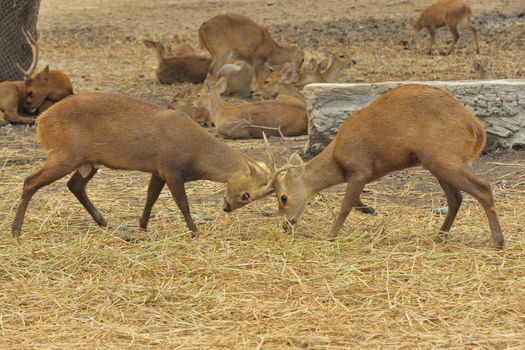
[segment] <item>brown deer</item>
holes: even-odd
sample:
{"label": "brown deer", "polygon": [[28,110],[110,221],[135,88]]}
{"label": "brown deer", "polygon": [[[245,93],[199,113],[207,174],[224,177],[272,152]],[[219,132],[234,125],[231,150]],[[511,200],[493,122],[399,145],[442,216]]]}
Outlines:
{"label": "brown deer", "polygon": [[488,218],[493,241],[498,248],[504,248],[504,239],[494,206],[494,202],[490,186],[471,172],[470,165],[479,155],[486,142],[485,130],[480,121],[443,89],[420,85],[405,85],[392,90],[365,108],[355,113],[344,122],[334,140],[318,155],[305,164],[296,154],[292,156],[287,167],[275,172],[268,184],[254,193],[252,198],[257,199],[275,190],[280,212],[285,215],[287,221],[284,227],[289,228],[298,223],[303,214],[309,197],[319,191],[341,183],[347,183],[346,190],[340,212],[332,226],[330,236],[336,237],[350,211],[358,202],[365,184],[380,178],[393,171],[419,165],[429,170],[438,180],[446,196],[449,210],[441,229],[443,236],[450,230],[462,201],[461,191],[467,192],[480,202]]}
{"label": "brown deer", "polygon": [[99,226],[106,226],[107,222],[86,195],[86,186],[96,173],[99,165],[114,169],[144,171],[152,174],[148,190],[147,200],[140,222],[140,227],[146,230],[152,207],[166,183],[190,230],[196,235],[197,228],[191,216],[184,186],[185,182],[203,179],[226,183],[226,191],[224,199],[224,210],[231,211],[250,203],[250,194],[268,182],[271,173],[264,163],[257,162],[215,138],[181,112],[174,111],[127,96],[108,93],[85,93],[72,96],[55,105],[40,116],[37,129],[37,138],[49,156],[44,165],[39,171],[25,179],[20,203],[12,227],[13,237],[20,236],[25,213],[29,202],[36,191],[75,171],[67,185]]}
{"label": "brown deer", "polygon": [[195,88],[192,86],[185,90],[176,94],[173,98],[170,104],[169,108],[183,111],[185,113],[189,116],[196,122],[204,126],[209,126],[211,123],[211,117],[209,112],[204,106],[200,105],[194,105],[193,101],[197,98],[197,93]]}
{"label": "brown deer", "polygon": [[326,83],[337,83],[343,70],[352,64],[348,61],[345,55],[340,54],[338,55],[332,55],[331,62],[329,66],[327,60],[320,62],[319,67],[321,71],[321,75]]}
{"label": "brown deer", "polygon": [[214,86],[210,79],[207,79],[203,88],[206,96],[205,100],[212,119],[218,133],[225,138],[237,139],[246,138],[262,138],[262,131],[269,135],[276,136],[295,136],[307,134],[307,118],[306,109],[303,103],[295,99],[250,102],[239,105],[234,105],[223,101],[220,97],[220,92],[224,90],[226,85],[225,79],[221,78]]}
{"label": "brown deer", "polygon": [[170,84],[188,82],[196,84],[204,81],[211,63],[211,59],[207,57],[194,55],[191,56],[165,57],[164,53],[166,50],[160,42],[149,40],[142,40],[146,47],[155,49],[157,61],[157,65],[156,74],[157,78],[161,84]]}
{"label": "brown deer", "polygon": [[229,68],[235,65],[227,64],[221,69],[218,74],[219,78],[225,77],[226,81],[226,87],[222,95],[227,96],[232,96],[234,95],[245,98],[251,96],[251,87],[254,74],[254,70],[252,66],[248,63],[244,63],[238,70]]}
{"label": "brown deer", "polygon": [[435,40],[435,31],[442,27],[447,26],[453,35],[453,41],[446,55],[450,54],[454,48],[460,36],[457,27],[463,18],[466,18],[467,24],[467,29],[473,33],[476,51],[479,55],[479,45],[477,32],[472,25],[472,10],[467,0],[438,0],[423,10],[412,31],[412,39],[425,27],[430,33],[430,43],[428,53],[431,56]]}
{"label": "brown deer", "polygon": [[16,123],[23,123],[32,124],[36,121],[34,117],[20,116],[19,113],[23,111],[38,112],[42,112],[58,101],[74,93],[70,78],[64,72],[57,70],[50,70],[48,65],[40,72],[32,76],[38,62],[39,48],[35,39],[31,36],[29,32],[22,31],[25,38],[30,45],[32,50],[33,56],[32,62],[28,70],[24,70],[17,64],[24,76],[24,81],[18,81],[4,82],[0,83],[0,111],[3,111],[5,121]]}
{"label": "brown deer", "polygon": [[472,56],[471,60],[473,68],[476,73],[476,78],[481,80],[485,80],[492,79],[491,57],[487,56],[482,56],[484,57],[476,56]]}
{"label": "brown deer", "polygon": [[210,67],[210,74],[213,79],[217,79],[219,71],[233,54],[235,58],[237,58],[245,61],[254,67],[256,81],[262,78],[265,63],[272,65],[281,65],[287,62],[291,62],[295,63],[295,67],[300,67],[303,59],[303,51],[297,47],[283,47],[278,45],[271,36],[267,29],[257,24],[250,19],[244,16],[236,14],[224,14],[218,15],[203,23],[199,29],[199,40],[201,47],[206,48],[211,54],[213,61]]}
{"label": "brown deer", "polygon": [[276,71],[269,73],[266,77],[255,84],[252,89],[252,94],[255,96],[259,96],[265,99],[275,98],[279,96],[290,96],[299,100],[306,106],[306,100],[303,94],[292,84],[295,74],[290,68],[292,66],[286,66],[280,71]]}
{"label": "brown deer", "polygon": [[302,66],[295,82],[296,86],[304,86],[308,84],[315,83],[325,83],[327,82],[324,76],[322,75],[320,66],[315,58],[311,58],[307,64]]}

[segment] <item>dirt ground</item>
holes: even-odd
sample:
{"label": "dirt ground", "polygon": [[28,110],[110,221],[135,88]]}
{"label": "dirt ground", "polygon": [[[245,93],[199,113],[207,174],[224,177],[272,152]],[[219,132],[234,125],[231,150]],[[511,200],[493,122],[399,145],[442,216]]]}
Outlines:
{"label": "dirt ground", "polygon": [[[87,191],[110,223],[108,228],[98,228],[65,186],[65,178],[37,193],[30,205],[19,245],[8,234],[24,178],[37,171],[46,157],[34,139],[34,128],[22,126],[0,127],[0,336],[0,348],[37,349],[89,348],[278,349],[290,348],[321,349],[375,348],[380,349],[521,349],[525,347],[525,229],[525,150],[502,150],[482,157],[474,165],[475,172],[492,184],[508,247],[501,253],[490,248],[490,233],[484,212],[477,202],[467,195],[447,243],[435,242],[443,218],[430,210],[447,205],[437,182],[423,169],[404,170],[367,186],[362,200],[378,209],[375,217],[352,212],[338,240],[329,243],[325,235],[340,205],[343,187],[337,186],[311,198],[303,222],[292,235],[283,234],[274,198],[268,198],[229,214],[221,212],[222,185],[202,181],[186,185],[191,207],[201,233],[199,240],[191,240],[183,220],[168,192],[164,191],[154,209],[148,233],[136,229],[148,182],[147,174],[102,169]],[[242,13],[267,26],[278,42],[305,46],[308,56],[323,57],[329,52],[345,52],[358,62],[344,73],[341,81],[446,80],[475,78],[469,59],[474,51],[470,33],[463,31],[456,50],[451,56],[425,55],[428,35],[421,33],[415,46],[403,46],[408,30],[427,1],[351,0],[307,1],[222,1],[44,0],[39,19],[41,62],[69,72],[77,92],[98,90],[125,93],[167,106],[175,93],[186,85],[162,86],[155,80],[155,55],[141,43],[143,38],[168,38],[177,33],[197,45],[197,29],[202,22],[221,12]],[[525,8],[522,0],[472,1],[482,54],[490,56],[495,78],[525,78]],[[302,148],[307,139],[281,140],[275,137],[269,141],[281,164],[291,153]],[[265,148],[260,140],[226,142],[259,160],[267,161]],[[450,41],[450,32],[440,29],[437,46],[442,50]]]}

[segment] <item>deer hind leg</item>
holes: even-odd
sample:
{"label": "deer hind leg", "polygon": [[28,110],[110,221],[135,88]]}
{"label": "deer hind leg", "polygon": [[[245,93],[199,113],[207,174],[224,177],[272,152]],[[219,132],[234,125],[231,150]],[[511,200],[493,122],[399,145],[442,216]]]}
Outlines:
{"label": "deer hind leg", "polygon": [[84,178],[78,170],[76,171],[67,183],[67,186],[70,190],[84,207],[98,225],[102,227],[107,227],[107,221],[93,204],[88,197],[86,192],[86,188],[88,183],[94,176],[97,172],[96,168],[92,166],[90,172]]}
{"label": "deer hind leg", "polygon": [[467,28],[470,32],[471,31],[474,37],[474,41],[476,49],[476,53],[479,54],[480,50],[479,51],[479,46],[478,35],[476,29],[472,26],[470,18],[468,21]]}
{"label": "deer hind leg", "polygon": [[176,177],[170,177],[165,179],[169,189],[177,205],[181,211],[183,215],[186,222],[187,226],[192,232],[192,237],[196,238],[198,235],[197,228],[191,216],[191,215],[183,181]]}
{"label": "deer hind leg", "polygon": [[153,173],[148,187],[147,198],[146,202],[140,221],[140,229],[146,230],[150,218],[151,212],[153,206],[157,200],[165,184],[164,180],[158,176]]}
{"label": "deer hind leg", "polygon": [[432,55],[433,48],[435,44],[435,28],[433,27],[428,28],[428,29],[430,36],[430,42],[428,51],[428,55]]}
{"label": "deer hind leg", "polygon": [[340,229],[350,212],[352,208],[356,206],[360,201],[360,195],[366,183],[364,180],[356,178],[353,176],[348,179],[346,191],[343,200],[340,211],[337,217],[332,226],[330,233],[330,238],[334,238],[337,236]]}
{"label": "deer hind leg", "polygon": [[44,165],[44,167],[36,173],[26,178],[24,181],[23,189],[20,203],[15,216],[12,226],[12,234],[15,238],[21,236],[21,229],[26,211],[30,200],[35,193],[41,188],[50,184],[66,175],[75,169],[76,165],[69,159],[60,159],[50,156]]}
{"label": "deer hind leg", "polygon": [[450,26],[449,28],[453,36],[453,41],[449,49],[446,54],[446,55],[450,55],[450,54],[453,50],[460,36],[456,26]]}
{"label": "deer hind leg", "polygon": [[498,249],[504,249],[504,239],[498,217],[495,210],[493,197],[490,185],[476,176],[466,167],[450,171],[450,167],[446,172],[441,171],[441,174],[436,174],[436,177],[446,182],[455,188],[471,195],[478,200],[484,209],[490,226],[492,240]]}
{"label": "deer hind leg", "polygon": [[446,182],[438,179],[439,183],[443,190],[446,196],[448,208],[448,212],[440,230],[442,234],[440,239],[444,240],[454,221],[457,215],[459,209],[461,205],[463,198],[461,192]]}

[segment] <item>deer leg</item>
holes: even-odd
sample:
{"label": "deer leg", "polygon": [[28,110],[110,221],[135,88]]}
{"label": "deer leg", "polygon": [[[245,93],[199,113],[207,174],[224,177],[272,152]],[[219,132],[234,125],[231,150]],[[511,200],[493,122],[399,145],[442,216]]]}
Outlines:
{"label": "deer leg", "polygon": [[152,174],[148,188],[147,197],[146,203],[140,220],[140,229],[146,230],[150,218],[151,212],[153,206],[157,200],[163,188],[164,188],[165,182],[163,179],[156,175]]}
{"label": "deer leg", "polygon": [[181,211],[183,215],[186,222],[187,226],[192,232],[192,237],[196,238],[198,235],[197,228],[191,216],[188,202],[183,181],[178,178],[170,178],[165,180],[172,195],[177,205]]}
{"label": "deer leg", "polygon": [[365,186],[366,182],[361,179],[354,178],[352,175],[348,180],[346,190],[341,207],[340,211],[337,217],[332,226],[330,233],[330,238],[335,238],[348,215],[353,207],[354,207],[359,203],[360,195]]}
{"label": "deer leg", "polygon": [[19,123],[30,124],[34,124],[36,119],[33,117],[27,117],[19,115],[16,110],[11,110],[13,111],[5,111],[5,115],[7,120],[11,123]]}
{"label": "deer leg", "polygon": [[359,200],[355,208],[357,210],[363,213],[368,214],[375,214],[375,209],[365,204],[360,200]]}
{"label": "deer leg", "polygon": [[97,169],[93,168],[85,179],[78,170],[76,171],[67,183],[67,186],[92,217],[97,224],[102,227],[107,227],[107,222],[103,216],[93,204],[88,197],[86,192],[86,188],[88,183],[93,177],[97,173]]}
{"label": "deer leg", "polygon": [[435,44],[435,28],[433,27],[429,27],[428,29],[430,36],[430,43],[428,53],[428,55],[432,55],[433,48]]}
{"label": "deer leg", "polygon": [[219,70],[223,67],[226,62],[228,58],[228,53],[223,53],[217,52],[219,53],[213,54],[213,59],[211,64],[209,68],[209,73],[213,79],[217,79]]}
{"label": "deer leg", "polygon": [[453,41],[446,55],[449,55],[453,50],[459,38],[460,37],[458,32],[457,27],[454,27],[450,26],[449,28],[451,32],[453,35]]}
{"label": "deer leg", "polygon": [[498,217],[495,210],[493,197],[490,185],[476,176],[466,167],[453,172],[447,171],[447,174],[442,174],[439,178],[448,183],[455,188],[463,191],[471,195],[478,200],[483,207],[487,217],[490,227],[492,240],[498,249],[504,249],[504,239]]}
{"label": "deer leg", "polygon": [[463,199],[461,192],[446,182],[438,179],[439,183],[443,190],[446,196],[448,208],[448,212],[440,230],[442,233],[441,239],[444,240],[454,221]]}
{"label": "deer leg", "polygon": [[467,28],[470,32],[471,31],[474,37],[474,41],[476,49],[476,53],[479,54],[480,50],[479,51],[479,46],[478,35],[476,30],[472,25],[470,19],[467,26]]}
{"label": "deer leg", "polygon": [[45,99],[42,104],[38,107],[38,114],[40,114],[47,110],[48,109],[56,103],[57,102],[47,99]]}
{"label": "deer leg", "polygon": [[66,175],[76,168],[77,166],[67,159],[60,160],[55,158],[48,158],[43,168],[36,173],[26,178],[24,181],[23,189],[20,203],[15,216],[12,226],[12,234],[15,238],[21,236],[21,229],[24,218],[29,202],[34,194],[41,188],[50,184]]}

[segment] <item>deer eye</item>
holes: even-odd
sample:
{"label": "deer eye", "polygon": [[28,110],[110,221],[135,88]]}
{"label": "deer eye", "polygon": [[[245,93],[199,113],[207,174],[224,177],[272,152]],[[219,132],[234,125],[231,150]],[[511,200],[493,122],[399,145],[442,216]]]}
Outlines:
{"label": "deer eye", "polygon": [[250,199],[250,194],[248,192],[244,192],[246,193],[243,193],[242,198],[243,201],[249,201]]}
{"label": "deer eye", "polygon": [[287,201],[288,200],[287,195],[283,194],[284,195],[281,195],[280,199],[282,204],[285,205],[286,205]]}
{"label": "deer eye", "polygon": [[27,92],[27,96],[30,97],[32,97],[33,94],[31,90]]}

